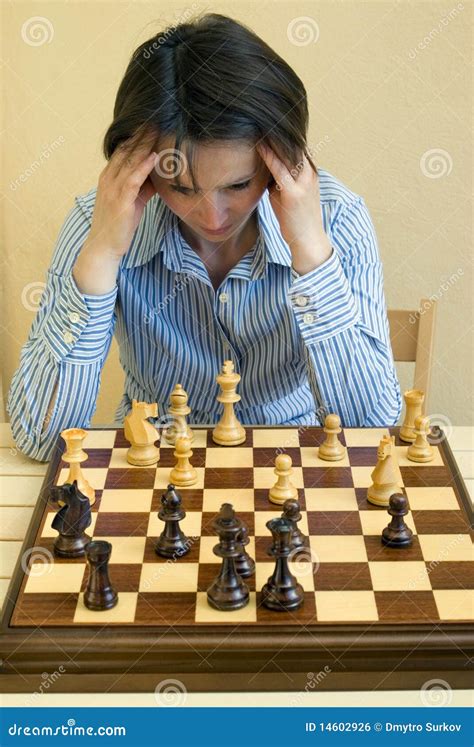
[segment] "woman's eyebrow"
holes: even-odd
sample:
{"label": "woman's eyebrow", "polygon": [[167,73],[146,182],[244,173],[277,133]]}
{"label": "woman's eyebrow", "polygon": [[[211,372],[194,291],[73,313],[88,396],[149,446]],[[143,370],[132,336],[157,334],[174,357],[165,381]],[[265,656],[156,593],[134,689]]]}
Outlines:
{"label": "woman's eyebrow", "polygon": [[[221,185],[216,188],[224,188],[238,184],[246,181],[254,177],[257,173],[257,171],[254,172],[254,173],[244,177],[240,178],[229,183],[225,185]],[[181,188],[186,189],[192,189],[192,186],[187,186],[182,184],[178,182],[178,186]],[[200,188],[198,188],[198,191],[200,191]]]}

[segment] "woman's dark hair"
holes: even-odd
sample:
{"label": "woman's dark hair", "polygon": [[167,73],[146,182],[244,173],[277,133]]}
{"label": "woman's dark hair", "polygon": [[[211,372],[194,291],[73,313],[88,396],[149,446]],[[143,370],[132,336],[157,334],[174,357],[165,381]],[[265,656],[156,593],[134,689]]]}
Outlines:
{"label": "woman's dark hair", "polygon": [[174,150],[180,152],[184,143],[193,186],[196,190],[192,166],[194,146],[220,140],[244,140],[253,145],[263,140],[290,169],[301,163],[304,153],[316,172],[307,148],[308,109],[306,91],[301,80],[286,62],[250,29],[231,18],[220,14],[211,13],[176,26],[171,26],[140,45],[133,54],[117,93],[113,120],[104,137],[103,152],[108,161],[118,146],[123,144],[130,153],[145,136],[154,137],[156,143],[164,136],[175,135]]}

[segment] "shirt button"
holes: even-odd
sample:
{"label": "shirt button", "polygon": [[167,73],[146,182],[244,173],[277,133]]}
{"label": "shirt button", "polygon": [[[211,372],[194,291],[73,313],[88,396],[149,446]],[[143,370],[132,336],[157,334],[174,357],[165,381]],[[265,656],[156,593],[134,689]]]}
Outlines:
{"label": "shirt button", "polygon": [[297,306],[302,307],[307,306],[309,299],[307,296],[302,295],[299,295],[295,297],[295,302]]}
{"label": "shirt button", "polygon": [[304,314],[303,319],[304,323],[309,324],[313,323],[315,321],[316,315],[312,313],[308,312]]}
{"label": "shirt button", "polygon": [[219,299],[222,303],[226,303],[228,300],[228,294],[224,292],[223,292],[219,295]]}
{"label": "shirt button", "polygon": [[64,342],[68,343],[68,344],[73,342],[74,340],[74,338],[71,332],[68,331],[63,334],[63,338]]}
{"label": "shirt button", "polygon": [[80,320],[80,315],[76,312],[71,312],[69,315],[69,319],[71,322],[72,323],[78,323]]}

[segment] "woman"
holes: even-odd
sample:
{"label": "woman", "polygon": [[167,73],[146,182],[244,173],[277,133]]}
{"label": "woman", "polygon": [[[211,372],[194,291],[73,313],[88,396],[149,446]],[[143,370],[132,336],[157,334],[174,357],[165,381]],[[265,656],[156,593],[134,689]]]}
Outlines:
{"label": "woman", "polygon": [[7,404],[17,448],[35,459],[48,460],[62,428],[87,427],[95,410],[101,372],[115,331],[125,376],[125,392],[115,415],[121,423],[134,398],[158,403],[158,422],[164,418],[172,389],[179,382],[188,391],[193,423],[216,423],[221,414],[215,377],[226,358],[231,358],[241,377],[236,413],[243,424],[320,424],[328,412],[338,413],[345,427],[396,424],[402,404],[390,345],[381,266],[374,227],[363,199],[326,171],[316,169],[307,146],[308,109],[305,88],[293,70],[253,32],[225,15],[209,14],[200,19],[171,28],[142,44],[134,53],[118,91],[112,123],[103,140],[106,165],[95,188],[77,198],[59,234],[48,276],[46,289],[12,382]]}

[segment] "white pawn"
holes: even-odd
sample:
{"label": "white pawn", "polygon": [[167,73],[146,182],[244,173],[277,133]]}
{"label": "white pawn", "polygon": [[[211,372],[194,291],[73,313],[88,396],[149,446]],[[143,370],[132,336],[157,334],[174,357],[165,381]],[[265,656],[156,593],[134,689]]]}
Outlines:
{"label": "white pawn", "polygon": [[293,472],[291,456],[284,453],[277,456],[275,462],[275,467],[274,471],[278,478],[275,484],[269,491],[269,500],[273,503],[280,505],[284,504],[287,499],[298,499],[298,492],[296,488],[291,482],[290,477]]}
{"label": "white pawn", "polygon": [[343,459],[346,453],[346,449],[338,439],[338,435],[343,430],[340,426],[340,417],[336,414],[328,414],[325,419],[324,431],[326,434],[326,440],[319,446],[318,453],[318,457],[323,460],[330,461],[337,461]]}
{"label": "white pawn", "polygon": [[416,462],[422,463],[431,461],[434,457],[434,451],[431,445],[428,441],[427,437],[430,433],[430,421],[428,416],[419,415],[415,419],[414,432],[415,438],[413,443],[408,446],[406,455],[409,460]]}
{"label": "white pawn", "polygon": [[186,418],[191,413],[191,409],[188,405],[188,396],[181,384],[176,384],[170,396],[170,406],[167,413],[173,418],[173,422],[167,427],[163,434],[166,440],[170,444],[175,445],[177,438],[184,437],[190,438],[191,443],[194,439],[194,434],[187,422]]}
{"label": "white pawn", "polygon": [[191,441],[186,437],[176,438],[174,455],[177,460],[175,467],[171,470],[170,475],[169,482],[178,487],[187,487],[196,483],[198,478],[197,473],[189,460],[193,453],[190,447]]}

